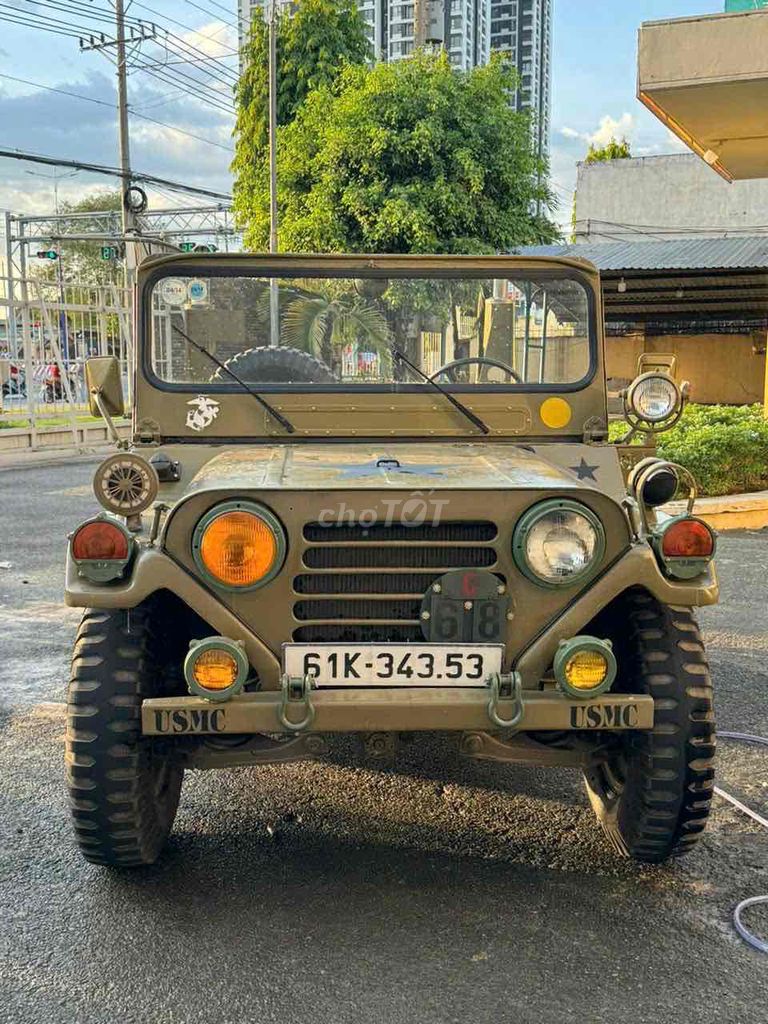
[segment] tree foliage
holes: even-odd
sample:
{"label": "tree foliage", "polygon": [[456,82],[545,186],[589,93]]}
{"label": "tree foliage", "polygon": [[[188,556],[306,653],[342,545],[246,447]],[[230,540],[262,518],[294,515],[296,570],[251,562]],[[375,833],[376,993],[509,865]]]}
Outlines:
{"label": "tree foliage", "polygon": [[[369,59],[371,54],[364,21],[353,0],[302,0],[292,15],[282,10],[277,13],[277,119],[279,126],[289,123],[309,93],[333,82],[344,63],[361,63]],[[236,151],[232,169],[236,177],[236,191],[246,203],[253,184],[254,168],[266,160],[268,148],[268,26],[264,19],[262,6],[254,8],[250,32],[245,51],[244,68],[236,92],[237,119],[235,128]]]}
{"label": "tree foliage", "polygon": [[629,141],[624,137],[618,142],[615,137],[611,137],[608,143],[602,147],[598,147],[591,143],[588,152],[585,158],[585,162],[589,164],[604,162],[608,162],[614,160],[631,158],[631,149]]}
{"label": "tree foliage", "polygon": [[[58,243],[61,259],[61,268],[66,279],[94,285],[101,284],[119,283],[122,278],[122,259],[102,261],[101,254],[102,241],[86,241],[66,240]],[[122,202],[120,190],[95,190],[76,202],[61,202],[58,212],[63,215],[93,212],[114,212],[117,216],[118,231],[122,230],[120,217]],[[34,276],[44,280],[56,280],[59,268],[52,262],[34,268]],[[60,223],[62,233],[81,233],[86,229],[74,218]]]}
{"label": "tree foliage", "polygon": [[[278,134],[278,189],[281,249],[289,251],[336,251],[477,253],[508,250],[521,245],[555,240],[558,231],[546,214],[555,202],[547,184],[547,166],[535,153],[529,115],[512,110],[509,100],[517,85],[517,75],[507,59],[497,54],[489,65],[464,72],[453,70],[446,54],[417,53],[408,60],[370,67],[347,65],[333,83],[313,90]],[[269,231],[269,178],[266,163],[253,167],[253,187],[241,181],[236,192],[236,211],[244,228],[247,247],[265,249]]]}

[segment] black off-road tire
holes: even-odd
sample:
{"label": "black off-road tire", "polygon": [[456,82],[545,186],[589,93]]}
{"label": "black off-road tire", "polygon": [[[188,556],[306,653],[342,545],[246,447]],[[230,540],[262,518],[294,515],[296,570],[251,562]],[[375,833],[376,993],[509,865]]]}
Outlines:
{"label": "black off-road tire", "polygon": [[[239,378],[248,383],[338,383],[337,379],[325,363],[298,349],[278,346],[252,348],[236,354],[225,363]],[[214,380],[231,379],[227,373],[220,368],[214,374]]]}
{"label": "black off-road tire", "polygon": [[151,613],[145,605],[135,609],[108,611],[86,609],[75,642],[67,709],[66,750],[67,777],[76,839],[83,856],[92,863],[130,867],[151,864],[157,859],[168,837],[178,806],[183,769],[159,749],[157,741],[140,736],[140,711],[142,699],[161,694],[161,682],[154,654],[156,642],[151,629]]}
{"label": "black off-road tire", "polygon": [[608,838],[620,854],[653,864],[688,852],[703,832],[709,815],[714,781],[715,729],[711,680],[700,633],[690,609],[664,606],[643,590],[627,592],[619,606],[611,609],[612,633],[618,660],[620,682],[614,690],[652,695],[655,702],[654,729],[629,732],[620,739],[620,752],[607,764],[584,773],[590,801]]}

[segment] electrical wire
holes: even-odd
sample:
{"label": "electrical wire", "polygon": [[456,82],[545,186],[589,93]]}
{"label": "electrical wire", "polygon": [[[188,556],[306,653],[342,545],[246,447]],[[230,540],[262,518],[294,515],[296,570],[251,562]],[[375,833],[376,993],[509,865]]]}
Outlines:
{"label": "electrical wire", "polygon": [[[743,911],[753,906],[768,904],[768,895],[751,897],[742,900],[733,911],[733,920],[734,928],[742,939],[753,948],[768,955],[768,942],[756,937],[744,924],[742,918]],[[747,815],[763,828],[768,830],[768,820],[719,787],[715,786],[714,791],[717,795],[729,802],[740,811]],[[736,732],[718,731],[718,737],[748,743],[768,746],[768,738],[761,737],[753,734]]]}
{"label": "electrical wire", "polygon": [[155,79],[165,85],[176,85],[179,91],[202,103],[230,116],[234,116],[234,106],[229,106],[223,101],[219,101],[216,97],[209,95],[202,95],[199,91],[195,92],[186,86],[179,86],[174,80],[171,73],[165,73],[158,69],[144,69],[144,73],[150,77]]}
{"label": "electrical wire", "polygon": [[[11,80],[45,91],[59,94],[105,107],[116,112],[118,106],[109,102],[69,91],[9,75],[4,73],[0,73],[0,78]],[[235,152],[232,148],[210,139],[197,135],[197,134],[140,113],[129,106],[129,116],[145,121],[181,134],[203,143],[222,149],[230,153]]]}
{"label": "electrical wire", "polygon": [[232,195],[177,182],[157,176],[133,170],[127,175],[122,169],[105,165],[56,158],[45,155],[10,149],[0,149],[0,157],[50,166],[60,166],[118,178],[164,186],[172,191],[195,194],[231,202]]}
{"label": "electrical wire", "polygon": [[[232,22],[226,21],[219,15],[200,5],[192,0],[184,0],[188,5],[208,15],[217,21],[222,22],[225,26],[233,29],[237,31],[238,26]],[[226,11],[227,15],[231,15],[231,11]],[[226,10],[223,7],[222,10]]]}

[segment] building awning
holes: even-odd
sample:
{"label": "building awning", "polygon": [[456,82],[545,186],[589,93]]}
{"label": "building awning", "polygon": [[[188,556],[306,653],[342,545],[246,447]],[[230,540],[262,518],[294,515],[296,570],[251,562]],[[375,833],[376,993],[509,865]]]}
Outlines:
{"label": "building awning", "polygon": [[768,317],[768,236],[746,236],[726,239],[717,238],[537,246],[521,248],[518,254],[532,257],[561,256],[583,259],[600,269],[606,321],[610,324],[633,323],[679,325],[706,325],[708,330],[719,323],[724,331],[738,324],[747,327],[765,326]]}
{"label": "building awning", "polygon": [[751,12],[715,15],[644,23],[639,32],[638,72],[638,97],[649,109],[695,152],[727,180],[768,177],[768,9]]}

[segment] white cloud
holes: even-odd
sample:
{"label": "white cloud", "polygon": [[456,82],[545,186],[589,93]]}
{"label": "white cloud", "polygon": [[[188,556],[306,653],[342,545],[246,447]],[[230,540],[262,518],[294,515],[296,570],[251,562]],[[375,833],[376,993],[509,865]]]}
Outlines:
{"label": "white cloud", "polygon": [[588,141],[592,144],[599,147],[607,145],[613,139],[620,140],[624,138],[631,141],[634,136],[636,129],[635,117],[630,112],[624,112],[618,120],[608,115],[601,117],[599,128],[588,137]]}
{"label": "white cloud", "polygon": [[625,112],[617,119],[606,113],[600,120],[599,127],[594,131],[581,132],[569,126],[564,126],[558,130],[561,136],[571,140],[580,140],[587,144],[602,147],[608,144],[612,139],[633,141],[637,128],[635,117],[630,112]]}

